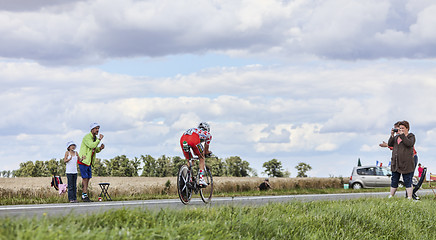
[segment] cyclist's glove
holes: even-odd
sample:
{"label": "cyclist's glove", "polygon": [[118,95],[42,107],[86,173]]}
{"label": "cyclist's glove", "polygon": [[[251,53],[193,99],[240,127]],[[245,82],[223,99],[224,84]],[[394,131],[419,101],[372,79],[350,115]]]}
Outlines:
{"label": "cyclist's glove", "polygon": [[209,158],[212,157],[212,152],[207,153],[209,154],[205,154],[205,158]]}

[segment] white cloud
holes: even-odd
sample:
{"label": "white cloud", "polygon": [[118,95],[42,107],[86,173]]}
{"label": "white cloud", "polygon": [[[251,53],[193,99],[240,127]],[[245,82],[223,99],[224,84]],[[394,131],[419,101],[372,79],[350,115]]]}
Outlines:
{"label": "white cloud", "polygon": [[99,1],[40,1],[31,6],[20,8],[12,6],[4,6],[0,16],[0,33],[3,37],[0,46],[0,56],[15,59],[31,59],[44,64],[57,65],[75,65],[98,64],[108,59],[144,56],[160,56],[189,53],[198,54],[213,52],[224,52],[228,54],[243,56],[257,55],[266,58],[298,58],[305,55],[310,55],[322,58],[341,59],[414,58],[434,58],[436,53],[434,25],[436,21],[434,13],[436,6],[432,1],[404,0],[406,1],[384,0],[361,1],[351,0],[305,1],[212,1],[187,0],[179,1],[160,0],[146,1],[121,0]]}
{"label": "white cloud", "polygon": [[[0,106],[0,147],[2,168],[14,169],[18,167],[18,163],[29,160],[45,160],[62,157],[67,141],[73,140],[79,143],[86,132],[90,123],[96,121],[101,124],[107,148],[99,157],[110,158],[122,154],[132,157],[143,154],[162,155],[180,155],[178,142],[182,132],[203,120],[211,122],[213,137],[212,150],[221,157],[238,155],[250,161],[252,165],[260,171],[262,162],[275,158],[282,159],[285,167],[292,169],[298,162],[306,159],[311,162],[315,172],[323,172],[318,168],[325,165],[318,161],[330,161],[332,172],[326,172],[324,176],[348,173],[349,164],[354,164],[358,156],[368,162],[389,158],[389,152],[377,147],[382,140],[386,140],[393,121],[408,119],[411,123],[412,131],[418,136],[417,149],[424,164],[429,165],[434,147],[431,138],[436,120],[432,104],[436,101],[435,68],[430,64],[423,64],[418,68],[403,61],[391,62],[377,61],[370,64],[364,62],[351,66],[341,63],[320,63],[315,66],[294,66],[221,68],[168,78],[149,78],[110,74],[94,69],[49,68],[35,63],[18,62],[0,63],[0,77],[2,85],[0,99],[4,104]],[[347,164],[337,165],[339,160]]]}
{"label": "white cloud", "polygon": [[364,144],[360,149],[360,151],[365,152],[372,152],[378,150],[378,148],[380,148],[379,146],[374,144],[372,145]]}
{"label": "white cloud", "polygon": [[328,142],[329,143],[323,143],[317,147],[316,148],[315,150],[320,151],[333,151],[337,149],[339,147],[336,144]]}

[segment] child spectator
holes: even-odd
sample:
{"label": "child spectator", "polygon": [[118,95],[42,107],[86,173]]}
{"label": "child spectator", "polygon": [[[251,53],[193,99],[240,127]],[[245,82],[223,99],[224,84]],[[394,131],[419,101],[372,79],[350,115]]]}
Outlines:
{"label": "child spectator", "polygon": [[420,162],[418,165],[418,173],[419,173],[418,177],[421,178],[424,168],[420,165],[422,164]]}
{"label": "child spectator", "polygon": [[76,144],[72,141],[71,141],[67,143],[67,150],[65,154],[64,161],[66,164],[66,172],[68,184],[68,198],[71,204],[72,203],[77,203],[77,196],[76,198],[77,190],[77,161],[79,160],[83,160],[77,155],[79,154],[75,151],[76,147]]}

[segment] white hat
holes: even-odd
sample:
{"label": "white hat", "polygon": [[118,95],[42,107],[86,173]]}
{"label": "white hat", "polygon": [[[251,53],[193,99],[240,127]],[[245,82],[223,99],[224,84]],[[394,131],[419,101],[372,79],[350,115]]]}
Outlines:
{"label": "white hat", "polygon": [[97,123],[92,123],[90,126],[90,130],[91,130],[97,127],[99,127],[101,126]]}
{"label": "white hat", "polygon": [[69,141],[67,144],[67,151],[68,149],[71,145],[76,145],[73,141]]}

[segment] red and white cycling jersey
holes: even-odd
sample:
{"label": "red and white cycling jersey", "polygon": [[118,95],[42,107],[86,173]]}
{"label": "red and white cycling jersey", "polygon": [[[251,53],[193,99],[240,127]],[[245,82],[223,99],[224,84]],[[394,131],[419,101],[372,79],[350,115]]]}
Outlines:
{"label": "red and white cycling jersey", "polygon": [[195,134],[199,135],[200,139],[201,142],[206,141],[205,144],[209,145],[212,139],[212,135],[208,132],[200,129],[198,128],[190,128],[192,129],[188,129],[184,134],[185,135],[191,135],[195,133]]}

